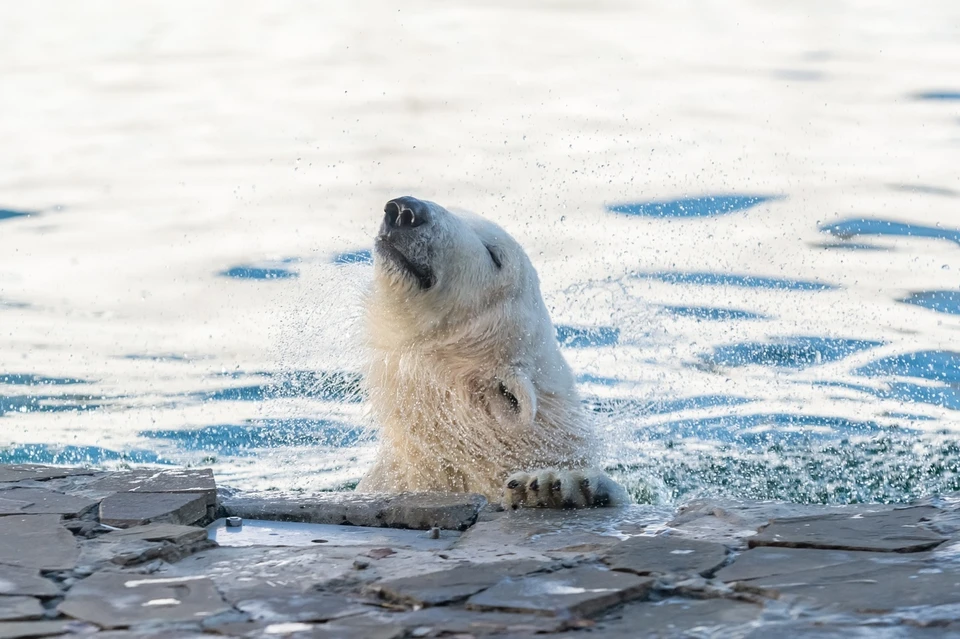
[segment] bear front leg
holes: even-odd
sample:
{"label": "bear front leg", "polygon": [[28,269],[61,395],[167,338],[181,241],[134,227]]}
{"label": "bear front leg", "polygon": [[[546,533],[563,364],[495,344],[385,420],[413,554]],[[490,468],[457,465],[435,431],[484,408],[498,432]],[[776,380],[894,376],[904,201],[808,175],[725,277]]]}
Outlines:
{"label": "bear front leg", "polygon": [[562,509],[571,509],[601,507],[616,507],[629,504],[631,501],[625,489],[600,470],[570,471],[572,470],[540,469],[528,472],[516,472],[509,476],[503,488],[501,503],[506,510],[514,510],[523,507]]}

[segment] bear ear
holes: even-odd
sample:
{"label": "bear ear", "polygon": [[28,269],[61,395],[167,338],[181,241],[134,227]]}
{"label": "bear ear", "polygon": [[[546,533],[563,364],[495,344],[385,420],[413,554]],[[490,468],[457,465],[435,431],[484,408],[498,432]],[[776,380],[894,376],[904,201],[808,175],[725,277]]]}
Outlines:
{"label": "bear ear", "polygon": [[493,387],[487,395],[488,406],[492,415],[502,423],[517,427],[528,427],[532,425],[537,411],[537,402],[535,389],[529,377],[523,371],[516,369],[511,369],[496,377],[493,383]]}

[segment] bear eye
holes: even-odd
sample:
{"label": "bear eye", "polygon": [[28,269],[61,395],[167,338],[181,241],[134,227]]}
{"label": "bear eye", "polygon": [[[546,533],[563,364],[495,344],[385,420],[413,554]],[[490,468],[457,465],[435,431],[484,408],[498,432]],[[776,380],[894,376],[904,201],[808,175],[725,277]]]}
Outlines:
{"label": "bear eye", "polygon": [[509,391],[505,385],[501,382],[499,385],[499,391],[504,398],[508,401],[511,406],[512,410],[519,413],[520,408],[519,406],[519,402],[516,396]]}
{"label": "bear eye", "polygon": [[485,246],[494,264],[498,269],[502,269],[502,263],[500,259],[494,251],[491,246]]}

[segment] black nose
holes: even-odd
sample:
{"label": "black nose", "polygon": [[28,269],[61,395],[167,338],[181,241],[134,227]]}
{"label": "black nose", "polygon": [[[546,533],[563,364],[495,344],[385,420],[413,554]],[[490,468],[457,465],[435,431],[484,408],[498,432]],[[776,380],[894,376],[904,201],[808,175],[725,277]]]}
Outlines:
{"label": "black nose", "polygon": [[384,223],[387,228],[397,229],[415,228],[429,222],[430,214],[429,206],[424,202],[409,196],[404,196],[388,201],[384,209],[385,214]]}

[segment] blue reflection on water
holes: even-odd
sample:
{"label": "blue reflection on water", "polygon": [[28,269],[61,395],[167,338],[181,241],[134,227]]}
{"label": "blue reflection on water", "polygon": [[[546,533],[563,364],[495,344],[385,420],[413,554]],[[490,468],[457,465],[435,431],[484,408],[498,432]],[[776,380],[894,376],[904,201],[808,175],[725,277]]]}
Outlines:
{"label": "blue reflection on water", "polygon": [[825,283],[791,279],[711,272],[658,271],[660,272],[636,272],[634,276],[641,279],[654,279],[673,284],[686,284],[766,289],[800,291],[815,291],[832,290],[837,287]]}
{"label": "blue reflection on water", "polygon": [[960,291],[943,290],[941,291],[934,291],[916,292],[899,301],[903,303],[919,306],[931,310],[948,314],[960,315]]}
{"label": "blue reflection on water", "polygon": [[0,221],[12,219],[22,217],[26,217],[34,214],[34,212],[28,211],[17,210],[0,208]]}
{"label": "blue reflection on water", "polygon": [[257,449],[297,446],[316,446],[339,447],[356,445],[365,435],[364,428],[326,419],[264,419],[237,425],[214,425],[192,430],[153,430],[139,432],[140,436],[155,439],[163,439],[176,443],[179,448],[227,456],[244,456],[253,455]]}
{"label": "blue reflection on water", "polygon": [[707,418],[675,420],[647,426],[637,432],[640,439],[689,438],[704,439],[748,445],[768,445],[772,443],[793,443],[815,439],[823,440],[836,438],[840,436],[867,435],[883,431],[895,430],[903,432],[912,430],[899,427],[885,427],[873,421],[862,421],[830,416],[807,415],[787,413],[762,413],[745,415],[725,415]]}
{"label": "blue reflection on water", "polygon": [[262,373],[252,373],[244,376],[267,378],[265,383],[198,392],[193,394],[195,398],[206,401],[257,401],[285,397],[303,397],[327,401],[356,403],[362,401],[361,374],[341,371],[293,371],[280,374]]}
{"label": "blue reflection on water", "polygon": [[555,326],[557,339],[562,347],[571,348],[578,348],[612,346],[618,343],[620,334],[620,329],[611,327],[577,327],[562,325]]}
{"label": "blue reflection on water", "polygon": [[960,100],[960,91],[949,91],[933,90],[935,91],[922,92],[915,94],[915,98],[920,100],[935,101],[953,101]]}
{"label": "blue reflection on water", "polygon": [[83,395],[20,395],[6,396],[0,395],[0,416],[17,413],[34,413],[83,412],[92,411],[100,409],[103,398]]}
{"label": "blue reflection on water", "polygon": [[771,200],[782,199],[778,196],[760,195],[709,195],[705,196],[656,201],[652,201],[611,205],[606,208],[613,213],[650,217],[671,218],[705,217],[727,214],[748,209]]}
{"label": "blue reflection on water", "polygon": [[820,230],[842,238],[849,238],[866,235],[881,236],[916,237],[921,238],[944,239],[960,244],[960,230],[954,229],[927,226],[874,218],[857,218],[820,226]]}
{"label": "blue reflection on water", "polygon": [[50,377],[34,374],[12,373],[0,373],[0,385],[15,385],[36,386],[59,385],[72,385],[90,383],[86,380],[74,378],[54,377]]}
{"label": "blue reflection on water", "polygon": [[25,463],[63,465],[98,465],[110,462],[124,462],[140,464],[168,464],[172,463],[154,452],[136,449],[120,452],[101,447],[91,446],[59,446],[44,444],[24,444],[0,448],[0,464],[21,464]]}
{"label": "blue reflection on water", "polygon": [[733,407],[757,401],[746,397],[722,395],[703,395],[670,400],[662,400],[654,401],[644,412],[648,414],[666,414],[689,410],[719,407]]}
{"label": "blue reflection on water", "polygon": [[695,306],[676,306],[666,305],[660,307],[674,316],[688,317],[700,320],[717,321],[748,320],[767,320],[767,316],[743,310],[713,307]]}
{"label": "blue reflection on water", "polygon": [[711,353],[700,355],[703,362],[718,366],[730,366],[759,365],[799,369],[840,360],[852,354],[882,345],[882,342],[864,340],[832,338],[813,336],[781,337],[771,342],[752,342],[715,347]]}
{"label": "blue reflection on water", "polygon": [[919,351],[880,359],[856,370],[855,374],[866,377],[897,376],[918,378],[927,380],[960,383],[960,353],[948,351]]}
{"label": "blue reflection on water", "polygon": [[889,251],[889,248],[875,245],[861,243],[839,242],[833,243],[824,243],[814,244],[813,247],[829,250],[841,250],[864,251]]}
{"label": "blue reflection on water", "polygon": [[356,250],[358,251],[340,253],[334,257],[333,262],[335,264],[341,265],[352,264],[370,264],[373,260],[372,255],[370,250]]}
{"label": "blue reflection on water", "polygon": [[291,257],[278,260],[267,261],[256,264],[238,265],[219,272],[218,276],[240,279],[265,280],[286,279],[297,278],[300,274],[289,265],[300,263],[300,258]]}

